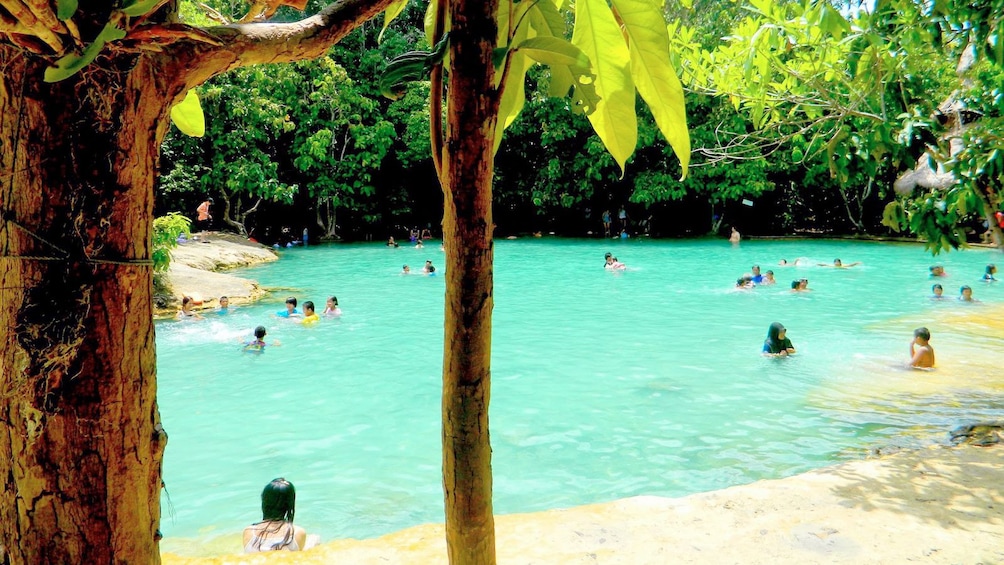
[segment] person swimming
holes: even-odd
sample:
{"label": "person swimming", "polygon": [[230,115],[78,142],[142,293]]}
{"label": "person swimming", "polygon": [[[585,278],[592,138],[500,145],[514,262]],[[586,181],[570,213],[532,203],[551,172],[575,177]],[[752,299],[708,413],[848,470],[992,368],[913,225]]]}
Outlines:
{"label": "person swimming", "polygon": [[767,336],[763,346],[762,353],[766,356],[787,356],[797,353],[791,342],[786,336],[786,328],[779,322],[770,323]]}
{"label": "person swimming", "polygon": [[936,283],[932,287],[932,294],[931,299],[936,300],[944,299],[943,292],[943,288],[941,284]]}
{"label": "person swimming", "polygon": [[997,280],[994,276],[997,271],[995,264],[987,264],[982,280],[986,282],[993,282]]}
{"label": "person swimming", "polygon": [[[249,353],[263,353],[265,348],[268,344],[264,340],[267,333],[265,326],[257,326],[254,331],[254,339],[246,342],[245,343],[242,351]],[[273,345],[278,346],[279,342],[273,342]]]}

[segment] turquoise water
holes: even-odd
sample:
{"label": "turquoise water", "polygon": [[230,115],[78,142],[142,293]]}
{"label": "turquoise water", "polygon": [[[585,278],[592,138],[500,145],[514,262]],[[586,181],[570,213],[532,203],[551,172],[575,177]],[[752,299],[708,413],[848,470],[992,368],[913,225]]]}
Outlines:
{"label": "turquoise water", "polygon": [[[735,247],[721,241],[545,240],[497,241],[491,418],[495,512],[503,514],[572,506],[644,494],[678,496],[804,472],[891,445],[913,447],[945,440],[945,430],[971,419],[1004,418],[991,351],[1004,351],[1004,334],[979,325],[982,317],[1000,316],[1004,284],[978,282],[987,262],[1004,263],[997,252],[974,250],[932,258],[918,245],[811,241],[744,242]],[[277,263],[235,273],[281,289],[271,300],[194,322],[157,323],[159,405],[169,440],[165,460],[164,534],[170,538],[208,539],[232,535],[260,517],[258,493],[270,479],[283,475],[297,486],[297,522],[326,539],[372,537],[443,518],[440,466],[440,399],[445,278],[398,274],[406,263],[416,270],[429,258],[442,270],[446,260],[436,244],[421,250],[362,244],[321,246],[286,251]],[[327,295],[337,294],[345,315],[306,327],[273,317],[287,294],[322,306]],[[902,370],[914,326],[930,326],[940,369],[929,373]],[[769,323],[782,321],[799,354],[789,359],[768,359],[758,355]],[[756,263],[775,272],[779,284],[750,291],[734,291],[734,281]],[[241,354],[240,343],[261,323],[280,344],[259,355]],[[942,263],[950,276],[940,279],[950,300],[931,302],[928,265]],[[861,261],[855,268],[778,267],[778,260],[805,256],[812,262]],[[603,253],[610,250],[630,268],[621,274],[603,271]],[[955,301],[961,284],[973,285],[979,305]],[[791,279],[808,277],[810,293],[790,293]]]}

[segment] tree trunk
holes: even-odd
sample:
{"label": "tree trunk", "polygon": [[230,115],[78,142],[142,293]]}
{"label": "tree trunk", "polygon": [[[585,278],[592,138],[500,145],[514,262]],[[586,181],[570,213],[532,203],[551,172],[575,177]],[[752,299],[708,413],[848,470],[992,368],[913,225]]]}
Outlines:
{"label": "tree trunk", "polygon": [[160,513],[161,463],[166,437],[160,425],[156,399],[151,250],[154,174],[158,147],[167,129],[166,108],[171,97],[155,89],[164,85],[142,59],[125,57],[114,65],[90,68],[71,79],[49,85],[41,80],[45,62],[0,44],[0,213],[0,326],[7,332],[0,344],[0,560],[18,563],[159,564],[158,534]]}
{"label": "tree trunk", "polygon": [[447,127],[441,182],[444,188],[445,208],[443,225],[446,265],[445,345],[443,375],[443,466],[447,545],[450,564],[495,564],[495,551],[490,444],[488,421],[490,390],[491,317],[493,302],[493,227],[491,204],[493,161],[493,139],[499,104],[499,93],[493,85],[492,51],[496,41],[496,14],[499,0],[450,0],[448,10],[451,18],[450,47],[451,66],[448,84]]}

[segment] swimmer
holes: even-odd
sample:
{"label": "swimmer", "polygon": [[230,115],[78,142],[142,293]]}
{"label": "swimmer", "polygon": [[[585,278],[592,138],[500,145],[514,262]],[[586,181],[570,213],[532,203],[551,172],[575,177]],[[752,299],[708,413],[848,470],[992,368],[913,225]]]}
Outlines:
{"label": "swimmer", "polygon": [[985,269],[985,273],[981,279],[986,282],[995,282],[997,279],[993,276],[997,271],[996,265],[992,264],[988,264]]}
{"label": "swimmer", "polygon": [[316,323],[320,320],[319,316],[315,313],[314,303],[311,301],[305,301],[303,305],[303,318],[300,323],[307,325]]}
{"label": "swimmer", "polygon": [[[336,296],[329,296],[326,302],[326,307],[323,313],[326,317],[338,317],[342,315],[342,312],[339,307],[338,301]],[[404,267],[407,269],[407,266]]]}
{"label": "swimmer", "polygon": [[227,296],[221,296],[218,301],[218,306],[216,310],[217,314],[222,315],[226,314],[230,311],[229,308],[229,300]]}
{"label": "swimmer", "polygon": [[926,369],[933,368],[935,364],[935,355],[933,349],[929,343],[931,336],[929,331],[925,326],[914,330],[914,338],[911,342],[910,349],[911,360],[909,364],[911,368]]}
{"label": "swimmer", "polygon": [[861,264],[861,261],[845,264],[838,258],[833,261],[832,265],[824,263],[818,263],[817,266],[829,267],[840,268],[847,268],[855,266]]}
{"label": "swimmer", "polygon": [[754,284],[762,284],[763,279],[763,275],[761,273],[761,269],[759,265],[754,265],[750,268],[752,269],[751,279]]}
{"label": "swimmer", "polygon": [[264,340],[267,332],[265,326],[257,326],[254,331],[255,340],[246,341],[243,348],[243,352],[262,353],[267,345],[278,346],[281,344],[277,341],[273,341],[271,344],[267,344]]}
{"label": "swimmer", "polygon": [[202,316],[197,312],[193,310],[194,300],[191,296],[183,296],[182,303],[180,310],[176,314],[176,319],[202,319]]}
{"label": "swimmer", "polygon": [[432,263],[431,260],[427,260],[424,265],[422,271],[422,272],[426,274],[430,274],[435,272],[435,268]]}
{"label": "swimmer", "polygon": [[395,240],[394,236],[390,236],[386,244],[387,247],[397,248],[399,245]]}
{"label": "swimmer", "polygon": [[791,292],[806,292],[811,290],[808,287],[808,280],[803,278],[804,279],[793,280],[791,284]]}
{"label": "swimmer", "polygon": [[410,267],[407,265],[403,265],[403,267],[401,273],[403,275],[409,275],[411,274]]}
{"label": "swimmer", "polygon": [[944,299],[943,292],[943,288],[941,284],[934,284],[932,287],[932,293],[931,300],[939,300]]}
{"label": "swimmer", "polygon": [[626,265],[618,261],[618,259],[608,252],[605,256],[605,264],[603,268],[611,270],[622,270],[626,269]]}
{"label": "swimmer", "polygon": [[793,355],[796,351],[791,342],[786,336],[786,328],[777,321],[769,325],[767,337],[764,343],[762,351],[763,355],[777,357]]}
{"label": "swimmer", "polygon": [[748,274],[738,278],[736,282],[736,288],[745,290],[746,289],[753,289],[755,286],[752,279],[752,276]]}
{"label": "swimmer", "polygon": [[939,265],[934,265],[929,268],[930,273],[930,277],[943,277],[947,275],[945,271],[943,266]]}
{"label": "swimmer", "polygon": [[774,276],[774,272],[772,270],[768,270],[764,276],[762,280],[761,285],[772,285],[776,283],[776,280]]}
{"label": "swimmer", "polygon": [[980,302],[972,296],[972,288],[967,285],[960,287],[960,293],[959,300],[965,302]]}
{"label": "swimmer", "polygon": [[417,239],[419,240],[416,240],[416,244],[414,248],[419,249],[423,249],[424,247],[423,243],[421,239]]}
{"label": "swimmer", "polygon": [[297,308],[297,299],[294,297],[288,297],[285,302],[286,309],[276,312],[276,316],[281,317],[287,318],[294,317],[301,317],[301,312]]}

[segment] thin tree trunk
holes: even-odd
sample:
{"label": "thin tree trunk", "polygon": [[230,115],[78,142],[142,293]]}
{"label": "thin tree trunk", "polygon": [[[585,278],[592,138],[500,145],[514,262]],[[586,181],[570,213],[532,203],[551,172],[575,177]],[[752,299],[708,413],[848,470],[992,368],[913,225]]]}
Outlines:
{"label": "thin tree trunk", "polygon": [[[160,515],[161,461],[166,441],[156,404],[151,248],[154,174],[157,150],[168,126],[164,114],[168,96],[155,90],[159,82],[143,60],[124,61],[114,70],[92,69],[78,79],[51,84],[42,82],[43,61],[0,47],[0,172],[0,311],[0,326],[7,332],[0,344],[0,543],[11,563],[88,563],[159,564],[157,539]],[[97,85],[116,84],[114,92]]]}
{"label": "thin tree trunk", "polygon": [[493,163],[493,139],[500,97],[493,85],[492,50],[495,44],[498,0],[450,0],[448,9],[452,24],[450,52],[451,68],[448,85],[446,148],[441,179],[445,194],[444,233],[447,278],[443,380],[443,464],[447,546],[450,564],[495,564],[495,552],[490,443],[488,421],[490,390],[491,319],[493,303],[493,228],[491,194]]}

